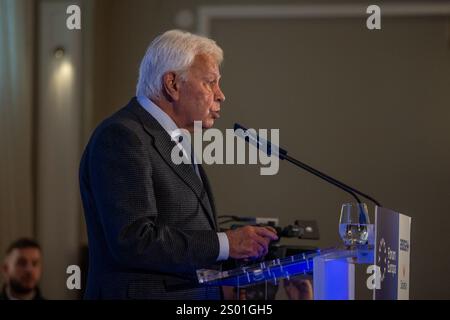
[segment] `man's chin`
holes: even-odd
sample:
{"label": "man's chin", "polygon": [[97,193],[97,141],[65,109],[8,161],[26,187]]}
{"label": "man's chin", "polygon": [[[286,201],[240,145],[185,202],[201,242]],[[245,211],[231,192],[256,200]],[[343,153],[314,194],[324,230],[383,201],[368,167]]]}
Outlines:
{"label": "man's chin", "polygon": [[[198,122],[202,121],[201,122],[201,128],[204,129],[209,129],[213,127],[215,123],[215,119],[211,118],[209,118],[205,120],[195,120]],[[192,129],[194,129],[198,126],[194,126],[194,128]],[[190,131],[191,133],[194,131]]]}
{"label": "man's chin", "polygon": [[213,127],[215,122],[215,119],[208,119],[204,121],[202,121],[202,128],[205,129],[209,129]]}
{"label": "man's chin", "polygon": [[15,281],[11,281],[10,284],[12,290],[17,293],[22,294],[27,294],[32,292],[35,288],[35,283],[22,283]]}

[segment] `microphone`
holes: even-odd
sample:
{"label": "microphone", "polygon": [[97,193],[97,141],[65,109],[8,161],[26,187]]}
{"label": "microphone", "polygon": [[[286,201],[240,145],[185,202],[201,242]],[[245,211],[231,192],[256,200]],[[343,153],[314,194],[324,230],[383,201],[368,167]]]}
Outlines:
{"label": "microphone", "polygon": [[275,155],[282,160],[286,160],[291,163],[326,181],[345,191],[355,198],[359,205],[361,202],[357,194],[371,201],[379,207],[383,207],[376,199],[334,178],[294,158],[289,156],[287,151],[271,143],[271,142],[260,137],[239,124],[235,122],[234,127],[235,135],[243,139],[257,148],[262,150],[269,156]]}
{"label": "microphone", "polygon": [[273,155],[278,157],[283,161],[287,155],[287,151],[278,147],[274,145],[270,142],[254,134],[251,131],[236,123],[234,125],[234,131],[235,135],[256,147],[257,149],[261,149],[269,156]]}

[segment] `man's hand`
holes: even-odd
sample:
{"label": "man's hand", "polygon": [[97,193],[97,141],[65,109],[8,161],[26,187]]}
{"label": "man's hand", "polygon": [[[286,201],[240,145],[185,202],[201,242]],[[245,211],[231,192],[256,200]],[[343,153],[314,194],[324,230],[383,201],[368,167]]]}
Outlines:
{"label": "man's hand", "polygon": [[271,227],[244,226],[233,230],[225,231],[229,241],[229,257],[236,259],[256,259],[267,254],[270,241],[275,240],[279,240],[275,230]]}

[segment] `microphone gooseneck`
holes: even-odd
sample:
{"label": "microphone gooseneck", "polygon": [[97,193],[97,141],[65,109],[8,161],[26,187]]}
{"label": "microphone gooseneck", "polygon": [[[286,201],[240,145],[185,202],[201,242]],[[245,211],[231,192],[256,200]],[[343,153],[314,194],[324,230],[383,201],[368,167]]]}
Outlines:
{"label": "microphone gooseneck", "polygon": [[361,204],[361,201],[357,195],[357,194],[371,201],[379,207],[383,207],[376,199],[334,178],[292,157],[287,154],[287,151],[274,145],[269,141],[261,138],[257,135],[253,135],[244,127],[237,123],[235,123],[234,126],[235,134],[238,129],[246,133],[245,136],[237,134],[236,135],[240,137],[245,139],[245,141],[254,145],[259,149],[261,149],[270,156],[273,155],[278,156],[282,160],[286,160],[291,163],[326,181],[339,188],[345,191],[354,197],[359,204]]}

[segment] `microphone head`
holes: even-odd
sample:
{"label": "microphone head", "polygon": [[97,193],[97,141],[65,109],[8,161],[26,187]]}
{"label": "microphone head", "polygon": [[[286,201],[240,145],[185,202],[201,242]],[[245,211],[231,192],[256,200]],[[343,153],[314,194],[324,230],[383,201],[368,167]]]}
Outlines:
{"label": "microphone head", "polygon": [[237,123],[235,123],[234,126],[234,131],[238,130],[239,129],[243,129],[241,130],[247,131],[247,128],[245,128],[239,124]]}
{"label": "microphone head", "polygon": [[245,140],[246,142],[251,144],[257,148],[262,150],[269,156],[274,156],[278,157],[282,160],[284,160],[287,154],[287,151],[277,146],[272,144],[270,141],[260,138],[256,132],[251,132],[252,130],[249,131],[248,129],[237,123],[235,123],[234,126],[235,135]]}

